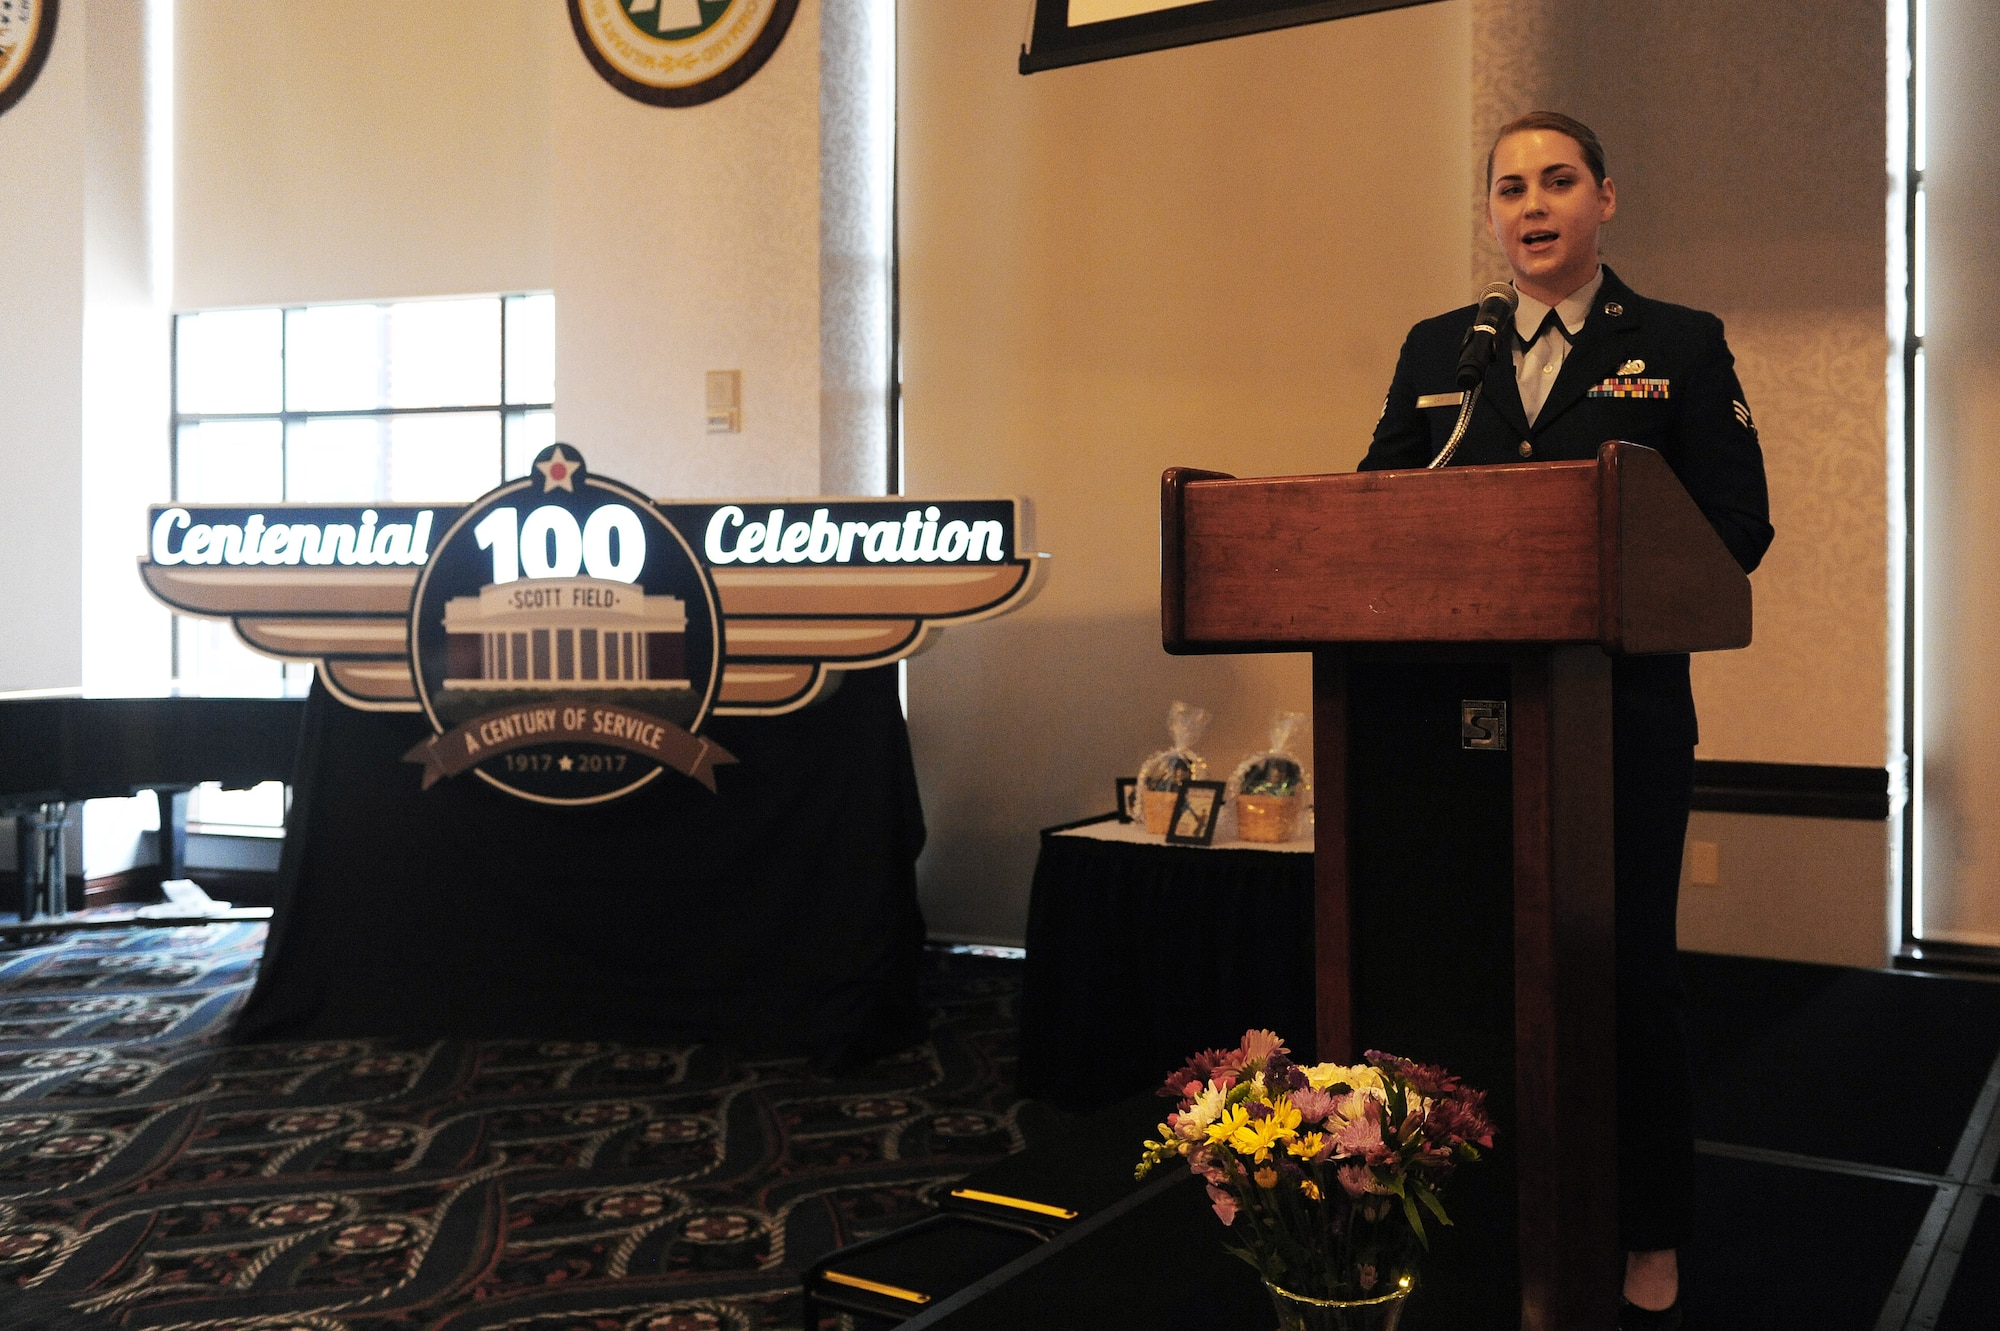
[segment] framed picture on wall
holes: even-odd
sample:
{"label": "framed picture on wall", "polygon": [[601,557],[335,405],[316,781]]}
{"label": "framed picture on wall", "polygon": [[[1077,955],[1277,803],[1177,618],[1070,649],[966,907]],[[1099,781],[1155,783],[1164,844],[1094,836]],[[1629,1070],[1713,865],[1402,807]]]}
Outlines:
{"label": "framed picture on wall", "polygon": [[1190,779],[1180,790],[1165,838],[1168,843],[1206,846],[1211,845],[1222,807],[1225,782]]}
{"label": "framed picture on wall", "polygon": [[10,109],[32,86],[48,57],[56,28],[58,0],[14,0],[0,6],[0,113]]}

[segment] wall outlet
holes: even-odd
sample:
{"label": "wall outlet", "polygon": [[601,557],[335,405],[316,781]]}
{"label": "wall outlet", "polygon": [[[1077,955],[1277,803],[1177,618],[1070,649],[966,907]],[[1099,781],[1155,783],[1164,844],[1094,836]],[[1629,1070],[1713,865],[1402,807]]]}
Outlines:
{"label": "wall outlet", "polygon": [[1699,886],[1717,886],[1720,881],[1719,858],[1719,843],[1697,840],[1688,842],[1687,853],[1690,883]]}

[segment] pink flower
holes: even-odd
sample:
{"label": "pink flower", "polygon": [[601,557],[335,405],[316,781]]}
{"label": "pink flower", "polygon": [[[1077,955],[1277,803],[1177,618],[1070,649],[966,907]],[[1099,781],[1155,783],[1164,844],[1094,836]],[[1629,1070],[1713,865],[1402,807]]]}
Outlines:
{"label": "pink flower", "polygon": [[1191,1097],[1199,1093],[1203,1086],[1220,1067],[1236,1065],[1237,1051],[1213,1049],[1198,1053],[1191,1057],[1183,1067],[1170,1074],[1159,1094],[1169,1098]]}
{"label": "pink flower", "polygon": [[1489,1149],[1493,1143],[1493,1125],[1484,1110],[1485,1093],[1460,1090],[1434,1106],[1430,1116],[1432,1134],[1449,1142],[1467,1141]]}
{"label": "pink flower", "polygon": [[1419,1063],[1377,1050],[1369,1050],[1364,1053],[1365,1060],[1385,1073],[1396,1075],[1408,1082],[1421,1095],[1434,1098],[1458,1092],[1462,1084],[1459,1079],[1439,1067]]}
{"label": "pink flower", "polygon": [[1371,1103],[1369,1110],[1345,1125],[1340,1131],[1336,1142],[1338,1154],[1345,1156],[1367,1156],[1384,1151],[1385,1145],[1382,1135],[1378,1110]]}
{"label": "pink flower", "polygon": [[1211,1184],[1221,1184],[1227,1181],[1227,1172],[1217,1163],[1214,1150],[1206,1146],[1198,1146],[1190,1151],[1187,1158],[1191,1171],[1201,1176]]}
{"label": "pink flower", "polygon": [[1237,1203],[1232,1194],[1220,1187],[1210,1184],[1207,1189],[1214,1210],[1224,1225],[1232,1225],[1237,1213]]}
{"label": "pink flower", "polygon": [[[1351,1197],[1358,1198],[1371,1193],[1386,1196],[1388,1189],[1376,1179],[1371,1171],[1363,1164],[1355,1163],[1340,1167],[1337,1171],[1337,1177],[1344,1191]],[[1370,1220],[1379,1218],[1371,1213]]]}
{"label": "pink flower", "polygon": [[1279,1036],[1273,1031],[1253,1029],[1245,1033],[1240,1051],[1242,1065],[1263,1064],[1274,1054],[1289,1052]]}
{"label": "pink flower", "polygon": [[1319,1090],[1305,1089],[1292,1092],[1291,1101],[1301,1114],[1303,1123],[1313,1125],[1323,1122],[1336,1106],[1336,1099],[1326,1092]]}

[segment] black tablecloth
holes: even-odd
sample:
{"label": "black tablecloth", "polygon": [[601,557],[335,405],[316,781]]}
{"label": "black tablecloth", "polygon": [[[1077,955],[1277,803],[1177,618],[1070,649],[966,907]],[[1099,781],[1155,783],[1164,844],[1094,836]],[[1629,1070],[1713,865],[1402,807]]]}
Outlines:
{"label": "black tablecloth", "polygon": [[420,715],[357,712],[316,687],[307,708],[271,942],[236,1036],[259,1039],[367,1035],[717,1040],[751,1054],[799,1053],[842,1062],[921,1040],[926,1026],[917,987],[923,932],[913,873],[924,825],[893,667],[854,673],[823,703],[779,718],[714,718],[704,730],[740,760],[717,769],[718,794],[670,771],[621,801],[579,808],[539,806],[496,791],[469,774],[420,791],[421,768],[402,756],[430,731]]}
{"label": "black tablecloth", "polygon": [[1276,1029],[1301,1059],[1311,1054],[1313,1034],[1313,860],[1310,854],[1132,844],[1065,835],[1043,832],[1029,910],[1018,1072],[1020,1093],[1079,1108],[1100,1106],[1154,1085],[1200,1048],[1234,1047],[1248,1028]]}

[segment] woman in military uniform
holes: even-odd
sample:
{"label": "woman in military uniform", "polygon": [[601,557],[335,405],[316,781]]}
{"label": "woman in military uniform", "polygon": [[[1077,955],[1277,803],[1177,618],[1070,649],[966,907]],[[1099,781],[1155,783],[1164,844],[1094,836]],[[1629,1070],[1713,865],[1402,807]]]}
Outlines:
{"label": "woman in military uniform", "polygon": [[[1599,231],[1616,213],[1616,193],[1596,134],[1568,116],[1537,111],[1503,127],[1487,160],[1487,222],[1510,266],[1519,301],[1511,334],[1493,358],[1453,466],[1588,459],[1609,439],[1657,449],[1745,571],[1754,570],[1772,539],[1761,450],[1719,318],[1637,295],[1598,259]],[[1679,871],[1692,793],[1697,728],[1686,655],[1618,658],[1613,669],[1620,1236],[1627,1258],[1621,1328],[1673,1328],[1679,1324],[1677,1251],[1691,1230],[1692,1098],[1675,934]],[[1407,337],[1363,469],[1424,468],[1445,445],[1461,411],[1454,374],[1474,309],[1470,306],[1417,324]]]}

